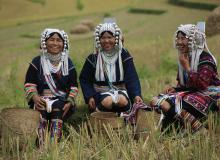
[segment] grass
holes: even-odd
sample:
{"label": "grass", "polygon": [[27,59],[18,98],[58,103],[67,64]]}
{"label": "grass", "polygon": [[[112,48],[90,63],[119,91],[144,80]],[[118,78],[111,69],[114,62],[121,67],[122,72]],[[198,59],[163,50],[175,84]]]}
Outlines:
{"label": "grass", "polygon": [[[140,78],[143,97],[146,103],[155,95],[161,92],[166,85],[175,85],[176,71],[176,51],[173,47],[173,34],[179,24],[190,23],[195,23],[206,19],[210,12],[206,10],[197,10],[175,6],[168,4],[166,0],[145,0],[127,1],[123,0],[117,1],[112,1],[107,5],[103,2],[96,0],[92,1],[86,0],[82,1],[84,8],[79,11],[76,8],[76,3],[69,1],[63,2],[55,0],[47,0],[44,5],[27,1],[10,1],[2,0],[0,14],[1,21],[0,28],[0,90],[0,109],[10,106],[28,107],[24,97],[23,86],[25,74],[29,63],[33,57],[39,54],[39,44],[40,34],[43,29],[47,27],[52,27],[64,29],[69,35],[70,41],[70,56],[73,60],[79,74],[86,57],[93,51],[93,32],[81,35],[70,35],[71,28],[79,23],[84,19],[89,19],[93,21],[97,24],[103,21],[103,17],[115,17],[124,34],[125,40],[125,46],[134,58],[135,65]],[[92,157],[92,159],[207,159],[205,158],[217,159],[220,157],[219,152],[219,132],[215,132],[215,129],[209,129],[207,136],[201,135],[191,135],[186,138],[182,138],[178,139],[174,133],[171,137],[159,137],[160,133],[155,131],[147,141],[141,140],[136,143],[131,134],[131,128],[127,128],[121,136],[117,135],[109,129],[107,138],[94,134],[92,139],[88,134],[87,128],[83,125],[88,113],[87,108],[83,100],[82,91],[77,98],[78,111],[69,120],[68,133],[61,143],[57,145],[49,144],[46,146],[45,151],[41,152],[32,146],[25,151],[19,152],[15,150],[13,154],[6,154],[6,159],[10,156],[15,159],[88,159]],[[218,53],[220,53],[219,43],[220,35],[216,35],[207,39],[209,48],[219,61]],[[130,8],[138,8],[168,11],[160,15],[146,14],[134,14],[127,12]],[[218,0],[213,0],[209,2],[220,5]],[[192,2],[201,2],[195,0]],[[194,154],[193,158],[190,155]]]}
{"label": "grass", "polygon": [[[217,132],[216,128],[212,127],[213,118],[211,115],[208,120],[210,125],[208,130],[194,135],[188,134],[188,136],[182,136],[173,131],[172,135],[166,135],[160,136],[160,131],[153,129],[148,133],[144,133],[148,136],[141,136],[139,140],[134,140],[133,135],[132,127],[128,126],[122,129],[117,132],[113,130],[114,129],[106,125],[103,133],[92,127],[88,131],[88,127],[84,122],[81,126],[79,131],[75,130],[73,127],[69,126],[69,134],[58,144],[51,143],[48,138],[43,149],[39,150],[31,145],[27,145],[26,149],[22,151],[18,151],[17,149],[11,150],[11,158],[16,159],[86,159],[109,159],[107,160],[122,159],[130,160],[137,159],[187,159],[196,159],[203,160],[210,159],[215,160],[219,159],[219,138],[217,138],[215,134],[219,134],[219,129]],[[10,155],[3,151],[3,158],[7,159]]]}

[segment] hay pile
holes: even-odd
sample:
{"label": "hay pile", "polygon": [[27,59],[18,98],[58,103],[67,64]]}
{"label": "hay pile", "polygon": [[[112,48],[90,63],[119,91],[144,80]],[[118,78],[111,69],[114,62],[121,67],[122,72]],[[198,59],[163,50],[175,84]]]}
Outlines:
{"label": "hay pile", "polygon": [[207,17],[206,22],[206,35],[208,36],[212,36],[220,33],[220,7],[217,8]]}
{"label": "hay pile", "polygon": [[93,21],[89,20],[84,20],[80,22],[81,23],[77,25],[69,32],[72,34],[80,34],[87,33],[94,30],[95,25]]}

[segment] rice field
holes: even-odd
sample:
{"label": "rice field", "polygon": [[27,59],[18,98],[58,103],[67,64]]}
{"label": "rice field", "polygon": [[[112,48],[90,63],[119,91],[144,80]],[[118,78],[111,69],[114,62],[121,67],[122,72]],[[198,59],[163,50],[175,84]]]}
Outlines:
{"label": "rice field", "polygon": [[[48,0],[36,2],[29,0],[1,0],[0,3],[0,67],[0,110],[6,107],[28,107],[24,95],[23,86],[25,73],[29,64],[33,57],[39,54],[39,46],[40,34],[44,28],[48,27],[64,29],[68,33],[70,40],[70,55],[76,66],[78,74],[79,74],[86,57],[93,51],[93,32],[89,32],[84,34],[69,34],[72,28],[84,20],[90,20],[97,24],[103,21],[106,16],[114,17],[122,30],[125,38],[125,47],[129,50],[133,57],[141,82],[143,98],[147,104],[151,97],[161,92],[166,85],[175,84],[176,72],[177,67],[176,60],[176,51],[173,47],[173,34],[179,24],[191,23],[195,23],[199,21],[204,21],[211,12],[206,10],[190,9],[171,5],[165,0],[113,0],[109,2],[98,0],[81,0],[84,9],[78,10],[76,1],[65,0],[65,2],[56,0]],[[192,159],[220,159],[219,150],[219,132],[217,127],[210,127],[208,133],[188,136],[180,139],[175,132],[170,136],[160,136],[159,131],[153,131],[147,139],[141,139],[138,142],[133,139],[132,128],[128,127],[124,129],[123,134],[114,133],[111,128],[107,128],[107,135],[100,135],[94,131],[92,138],[84,124],[88,111],[83,99],[81,92],[77,100],[78,110],[70,120],[70,124],[76,123],[73,125],[68,125],[68,133],[59,145],[48,143],[43,151],[39,151],[36,147],[30,145],[26,150],[21,152],[14,150],[9,153],[5,153],[1,150],[2,159],[111,159]],[[220,46],[219,48],[220,34],[207,38],[208,46],[219,62]],[[166,12],[160,15],[148,14],[134,14],[129,12],[130,8],[165,10]],[[210,0],[209,3],[220,4],[219,0]],[[203,1],[193,0],[195,2],[208,2]],[[211,118],[210,123],[214,123]]]}

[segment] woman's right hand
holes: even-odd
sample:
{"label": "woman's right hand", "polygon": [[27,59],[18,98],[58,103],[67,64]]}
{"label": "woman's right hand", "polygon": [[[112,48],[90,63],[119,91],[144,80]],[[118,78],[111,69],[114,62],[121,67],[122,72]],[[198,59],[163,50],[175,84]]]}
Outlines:
{"label": "woman's right hand", "polygon": [[164,94],[174,93],[175,92],[175,88],[171,87],[167,87],[164,92],[166,93]]}
{"label": "woman's right hand", "polygon": [[35,105],[35,109],[40,110],[45,110],[46,105],[46,101],[38,95],[36,94],[34,95],[33,95],[32,99]]}
{"label": "woman's right hand", "polygon": [[95,110],[96,106],[95,101],[93,97],[92,96],[89,100],[88,105],[89,105],[89,109],[94,110]]}

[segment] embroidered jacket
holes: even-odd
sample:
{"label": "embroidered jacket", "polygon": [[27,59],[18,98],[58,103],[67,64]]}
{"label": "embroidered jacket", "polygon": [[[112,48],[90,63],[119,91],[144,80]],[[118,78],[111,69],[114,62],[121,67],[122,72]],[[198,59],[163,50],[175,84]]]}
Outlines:
{"label": "embroidered jacket", "polygon": [[[138,76],[133,62],[133,58],[132,58],[127,50],[123,49],[121,54],[124,72],[124,80],[122,81],[119,80],[120,78],[119,63],[117,59],[116,64],[116,82],[113,82],[113,85],[125,85],[125,87],[128,93],[130,99],[133,100],[135,96],[141,96],[141,88]],[[99,96],[101,92],[97,92],[94,87],[94,84],[100,86],[108,86],[108,82],[106,80],[104,81],[98,81],[95,79],[95,75],[97,59],[97,54],[90,54],[87,58],[81,72],[79,79],[80,79],[80,83],[84,97],[84,98],[87,104],[89,99],[89,98]]]}
{"label": "embroidered jacket", "polygon": [[[40,56],[38,56],[34,58],[30,64],[26,74],[25,83],[25,89],[27,101],[28,101],[30,106],[33,107],[33,103],[32,99],[31,99],[34,94],[38,94],[41,95],[44,89],[49,89],[43,74],[43,70],[41,65]],[[71,59],[68,59],[69,67],[69,75],[65,76],[62,75],[61,71],[54,73],[51,74],[56,85],[57,89],[67,94],[66,95],[65,97],[57,97],[61,100],[66,101],[69,100],[72,104],[74,100],[74,97],[78,94],[78,90],[77,75],[74,64],[72,63]]]}

